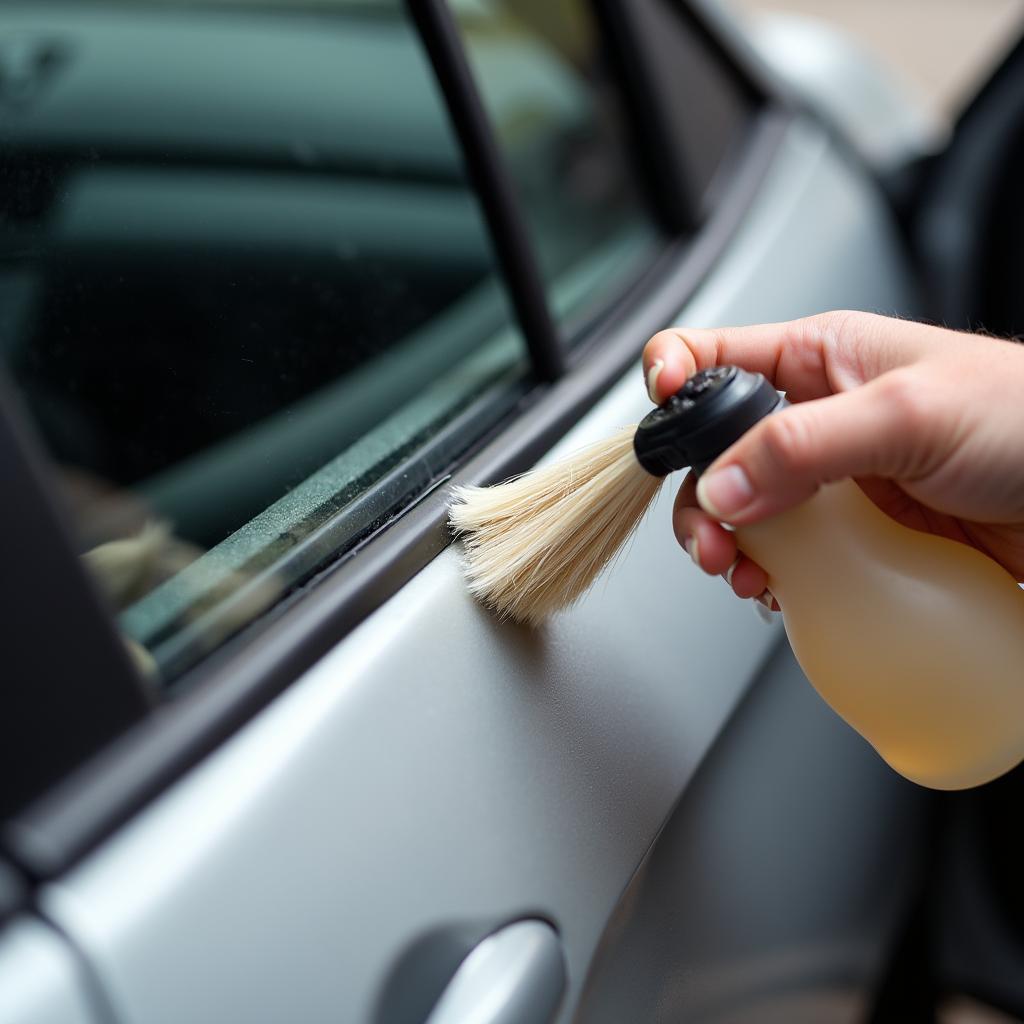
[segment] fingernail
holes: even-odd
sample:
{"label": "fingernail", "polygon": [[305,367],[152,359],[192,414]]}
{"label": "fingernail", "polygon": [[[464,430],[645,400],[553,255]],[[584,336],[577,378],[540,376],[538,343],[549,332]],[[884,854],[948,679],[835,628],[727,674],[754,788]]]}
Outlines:
{"label": "fingernail", "polygon": [[754,598],[754,607],[762,621],[769,623],[776,621],[773,607],[774,598],[769,589],[765,589],[762,594]]}
{"label": "fingernail", "polygon": [[695,535],[691,534],[685,538],[683,545],[684,549],[698,567],[702,568],[699,556],[699,548],[698,541]]}
{"label": "fingernail", "polygon": [[754,498],[753,488],[744,470],[739,465],[729,465],[701,477],[698,482],[696,491],[698,502],[705,511],[719,519],[727,519],[746,508]]}
{"label": "fingernail", "polygon": [[725,579],[730,587],[732,584],[732,578],[735,570],[739,563],[740,559],[738,556],[725,572]]}
{"label": "fingernail", "polygon": [[775,615],[778,610],[778,603],[770,590],[763,590],[754,600],[754,607],[763,623],[771,623],[775,622]]}
{"label": "fingernail", "polygon": [[665,365],[663,359],[656,359],[648,369],[646,377],[646,384],[649,396],[652,402],[658,405],[659,401],[656,388],[658,378]]}

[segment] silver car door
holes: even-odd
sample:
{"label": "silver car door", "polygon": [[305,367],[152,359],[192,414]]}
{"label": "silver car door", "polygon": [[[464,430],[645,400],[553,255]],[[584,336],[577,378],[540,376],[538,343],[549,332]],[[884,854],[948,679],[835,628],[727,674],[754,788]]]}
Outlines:
{"label": "silver car door", "polygon": [[[719,584],[696,575],[675,550],[662,505],[645,523],[626,557],[581,605],[538,634],[492,621],[464,592],[457,550],[449,549],[330,652],[314,669],[65,878],[46,888],[43,907],[87,951],[124,1021],[404,1019],[379,1013],[395,997],[410,1021],[438,995],[447,978],[395,973],[410,950],[429,960],[430,941],[459,951],[516,918],[541,918],[555,924],[566,957],[568,983],[560,1019],[573,1016],[594,950],[626,884],[778,637]],[[783,316],[837,304],[906,308],[902,271],[877,197],[812,126],[792,125],[740,233],[684,316],[703,323]],[[857,803],[875,871],[885,872],[881,852],[899,846],[897,781],[880,771],[868,749],[841,750],[852,766],[833,798]],[[565,451],[641,415],[646,406],[637,371],[633,370],[555,449]],[[738,800],[714,811],[737,815],[731,836],[741,843],[750,811]],[[863,913],[863,879],[840,907],[845,918]],[[854,865],[837,863],[824,885],[850,880]],[[803,779],[810,786],[820,768],[808,762]]]}

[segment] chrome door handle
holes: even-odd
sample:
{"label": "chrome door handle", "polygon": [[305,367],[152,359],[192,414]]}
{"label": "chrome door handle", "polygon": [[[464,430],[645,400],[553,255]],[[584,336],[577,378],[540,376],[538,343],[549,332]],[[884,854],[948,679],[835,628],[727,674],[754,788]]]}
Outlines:
{"label": "chrome door handle", "polygon": [[462,962],[427,1019],[426,1024],[549,1024],[558,1008],[566,982],[565,963],[559,939],[553,928],[544,921],[530,919],[516,922],[490,935],[478,944]]}

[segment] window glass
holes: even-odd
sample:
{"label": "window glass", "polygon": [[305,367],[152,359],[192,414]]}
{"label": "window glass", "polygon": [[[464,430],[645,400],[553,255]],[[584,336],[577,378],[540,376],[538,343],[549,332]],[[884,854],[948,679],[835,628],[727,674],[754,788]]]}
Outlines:
{"label": "window glass", "polygon": [[147,674],[165,683],[294,588],[339,551],[377,529],[446,470],[443,458],[418,454],[444,439],[449,458],[477,408],[500,409],[488,394],[514,395],[526,368],[485,229],[424,52],[400,2],[336,0],[314,4],[27,2],[0,5],[0,355],[50,450],[60,486],[75,512],[84,558],[117,608],[126,642]]}
{"label": "window glass", "polygon": [[609,304],[648,264],[662,242],[641,201],[617,92],[611,80],[594,17],[583,0],[451,0],[477,81],[516,188],[530,230],[551,303],[569,337],[600,308]]}

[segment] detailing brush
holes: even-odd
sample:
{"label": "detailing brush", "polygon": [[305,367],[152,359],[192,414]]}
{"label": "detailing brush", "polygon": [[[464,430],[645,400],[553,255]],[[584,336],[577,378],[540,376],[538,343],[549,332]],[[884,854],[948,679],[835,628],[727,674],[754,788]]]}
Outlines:
{"label": "detailing brush", "polygon": [[458,488],[449,518],[455,534],[464,538],[467,577],[472,594],[501,616],[535,625],[579,599],[629,538],[670,472],[690,466],[699,474],[736,439],[783,400],[763,377],[727,365],[699,371],[678,391],[639,422],[558,462],[489,488]]}

